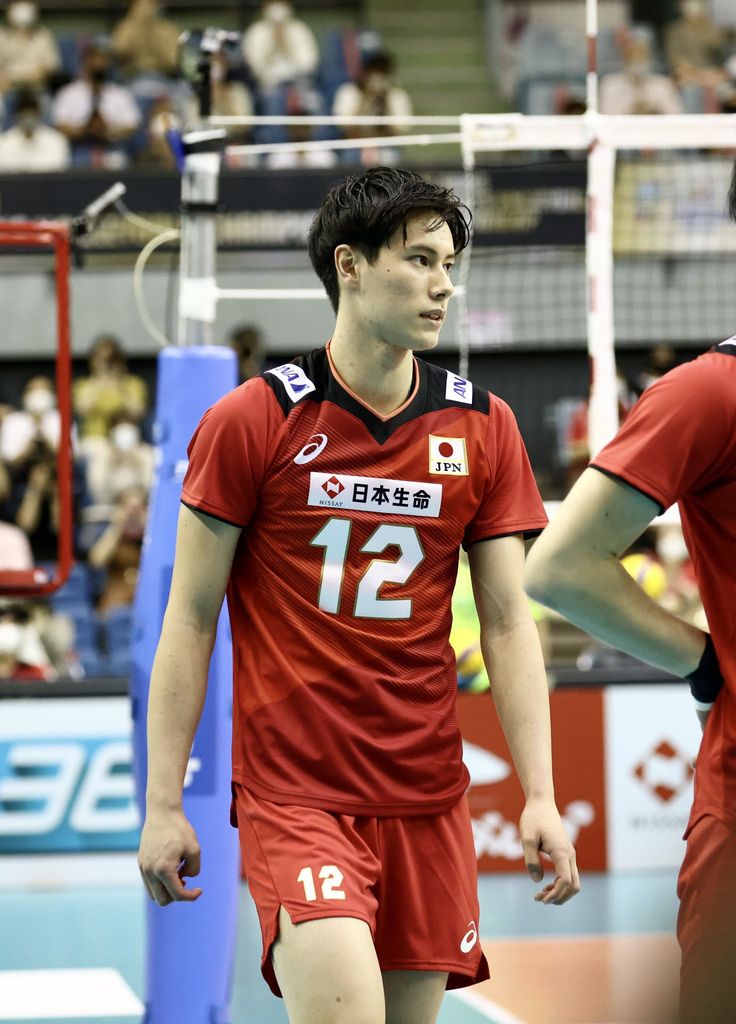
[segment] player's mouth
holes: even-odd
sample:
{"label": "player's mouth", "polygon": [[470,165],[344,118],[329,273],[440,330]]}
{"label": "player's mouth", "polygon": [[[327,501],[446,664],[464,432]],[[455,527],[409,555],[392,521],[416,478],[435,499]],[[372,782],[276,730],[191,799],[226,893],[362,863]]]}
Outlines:
{"label": "player's mouth", "polygon": [[420,314],[422,318],[428,319],[440,325],[444,321],[445,313],[443,309],[436,309]]}

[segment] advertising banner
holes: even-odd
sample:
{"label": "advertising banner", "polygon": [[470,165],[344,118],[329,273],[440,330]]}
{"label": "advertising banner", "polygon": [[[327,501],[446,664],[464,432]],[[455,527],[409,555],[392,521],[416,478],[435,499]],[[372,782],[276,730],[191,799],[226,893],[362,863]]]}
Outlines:
{"label": "advertising banner", "polygon": [[0,854],[30,852],[124,851],[137,849],[139,816],[133,789],[130,705],[128,698],[47,698],[3,700],[0,718]]}
{"label": "advertising banner", "polygon": [[675,868],[681,863],[685,846],[682,840],[693,796],[693,763],[699,747],[701,732],[688,687],[681,683],[654,686],[636,685],[610,687],[605,690],[606,769],[609,869]]}
{"label": "advertising banner", "polygon": [[[587,870],[604,870],[606,866],[606,817],[603,750],[603,694],[599,689],[571,690],[552,693],[551,698],[555,783],[557,803],[570,836],[576,847],[578,862]],[[464,742],[464,758],[471,775],[471,787],[468,794],[479,870],[491,872],[515,871],[524,867],[518,824],[524,804],[524,798],[491,696],[486,694],[459,694],[458,711]]]}

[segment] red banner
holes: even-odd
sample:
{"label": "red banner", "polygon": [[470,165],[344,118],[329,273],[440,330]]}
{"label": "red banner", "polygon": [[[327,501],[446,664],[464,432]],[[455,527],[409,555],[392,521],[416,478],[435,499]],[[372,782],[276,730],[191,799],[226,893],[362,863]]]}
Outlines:
{"label": "red banner", "polygon": [[[603,691],[598,688],[589,690],[560,690],[551,694],[554,775],[557,805],[576,849],[580,870],[605,870],[607,865],[604,759]],[[524,804],[524,798],[492,700],[488,693],[458,695],[458,713],[465,746],[465,761],[471,773],[471,787],[468,793],[479,871],[504,872],[524,869],[518,823]]]}

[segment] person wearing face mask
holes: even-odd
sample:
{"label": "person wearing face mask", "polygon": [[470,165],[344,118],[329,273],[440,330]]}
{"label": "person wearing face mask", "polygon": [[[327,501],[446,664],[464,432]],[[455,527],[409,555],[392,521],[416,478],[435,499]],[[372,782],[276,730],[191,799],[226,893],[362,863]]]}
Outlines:
{"label": "person wearing face mask", "polygon": [[49,661],[35,625],[32,620],[32,608],[24,603],[8,599],[0,599],[0,680],[40,681],[52,681],[57,675]]}
{"label": "person wearing face mask", "polygon": [[22,402],[23,406],[22,410],[11,411],[0,422],[0,458],[11,467],[11,471],[30,458],[32,451],[39,451],[55,453],[59,439],[59,415],[52,381],[44,376],[35,376],[28,381],[23,391]]}
{"label": "person wearing face mask", "polygon": [[64,170],[70,163],[70,148],[66,137],[60,132],[42,123],[39,100],[33,92],[24,92],[18,95],[15,107],[15,126],[0,135],[0,171],[22,173]]}
{"label": "person wearing face mask", "polygon": [[94,444],[87,447],[86,483],[88,492],[94,507],[110,510],[118,495],[133,487],[148,492],[152,483],[154,460],[154,448],[141,439],[141,431],[138,422],[125,411],[113,417],[109,434],[106,439],[94,439]]}
{"label": "person wearing face mask", "polygon": [[683,103],[675,84],[668,76],[656,73],[652,69],[652,55],[648,36],[631,31],[624,45],[625,66],[622,71],[609,74],[602,78],[600,92],[600,112],[606,114],[624,115],[641,114],[683,114]]}
{"label": "person wearing face mask", "polygon": [[[389,53],[375,52],[365,58],[358,81],[345,83],[336,92],[332,111],[334,115],[343,116],[369,115],[410,117],[412,113],[411,99],[405,90],[395,85],[392,79],[395,64]],[[360,125],[342,129],[345,137],[360,139],[360,138],[399,134],[403,131],[402,126]],[[360,160],[364,165],[389,164],[396,161],[398,155],[396,151],[363,148],[360,152]]]}
{"label": "person wearing face mask", "polygon": [[58,496],[56,484],[56,451],[59,441],[59,417],[52,383],[49,378],[38,376],[28,381],[23,392],[23,409],[10,413],[4,418],[0,427],[0,456],[8,465],[12,481],[12,489],[8,504],[8,516],[29,538],[36,561],[54,559],[57,553],[58,519]]}
{"label": "person wearing face mask", "polygon": [[681,0],[679,19],[668,26],[665,31],[665,52],[668,65],[677,82],[681,85],[693,84],[706,87],[710,85],[717,86],[724,76],[722,65],[728,50],[726,33],[712,19],[703,0]]}
{"label": "person wearing face mask", "polygon": [[120,342],[114,335],[102,334],[94,342],[89,355],[89,375],[74,382],[73,399],[74,412],[80,423],[82,438],[107,438],[114,418],[124,411],[138,423],[144,417],[147,407],[147,388],[142,378],[130,373]]}
{"label": "person wearing face mask", "polygon": [[61,62],[57,44],[49,31],[38,24],[38,6],[29,0],[11,0],[6,9],[7,27],[0,27],[0,92],[16,89],[36,89],[44,87],[53,73],[59,69]]}
{"label": "person wearing face mask", "polygon": [[[286,114],[290,90],[310,90],[311,80],[317,69],[319,58],[317,41],[312,31],[305,23],[294,16],[291,4],[282,0],[264,0],[261,17],[244,34],[242,47],[243,55],[258,86],[259,112],[271,116]],[[287,133],[277,127],[261,131],[263,141],[286,141]]]}
{"label": "person wearing face mask", "polygon": [[110,81],[110,52],[107,46],[99,41],[89,47],[85,55],[82,76],[60,89],[52,105],[52,121],[72,143],[73,163],[81,165],[119,167],[128,161],[122,144],[135,132],[141,121],[141,113],[130,89]]}

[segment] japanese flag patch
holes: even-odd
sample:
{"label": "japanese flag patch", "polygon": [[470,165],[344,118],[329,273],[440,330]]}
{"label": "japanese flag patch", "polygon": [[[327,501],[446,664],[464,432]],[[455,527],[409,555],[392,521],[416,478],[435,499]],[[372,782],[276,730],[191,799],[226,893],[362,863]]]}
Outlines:
{"label": "japanese flag patch", "polygon": [[465,439],[444,437],[429,435],[429,473],[433,475],[468,475],[468,463]]}

